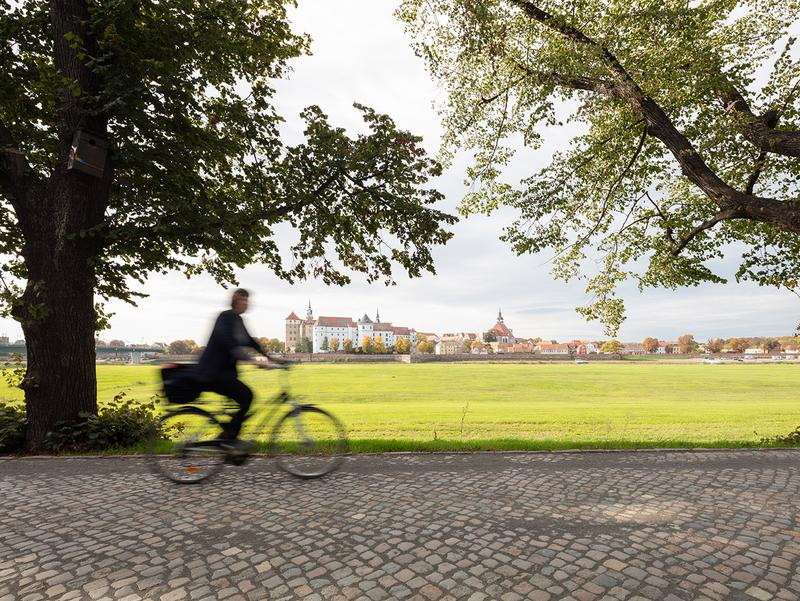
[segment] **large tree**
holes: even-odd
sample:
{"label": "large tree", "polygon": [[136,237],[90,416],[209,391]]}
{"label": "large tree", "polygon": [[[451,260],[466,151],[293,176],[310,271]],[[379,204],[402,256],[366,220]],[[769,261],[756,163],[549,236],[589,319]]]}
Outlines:
{"label": "large tree", "polygon": [[[518,254],[555,249],[554,274],[565,279],[586,275],[593,300],[580,310],[590,319],[600,318],[613,334],[624,317],[624,305],[614,292],[621,281],[634,277],[641,286],[679,286],[724,281],[708,261],[729,254],[742,255],[735,278],[796,290],[800,281],[800,202],[797,183],[800,172],[800,74],[797,39],[789,32],[800,16],[799,0],[541,0],[405,0],[397,13],[407,23],[417,49],[448,93],[444,113],[446,158],[462,147],[475,151],[468,177],[473,187],[460,206],[463,213],[490,212],[503,204],[514,208],[520,216],[503,235]],[[536,148],[561,126],[572,139],[569,148],[556,150],[546,166],[515,186],[502,176],[518,145]]]}
{"label": "large tree", "polygon": [[[29,0],[0,3],[0,243],[3,307],[21,323],[27,342],[28,369],[24,384],[29,421],[28,446],[35,449],[54,423],[97,410],[94,365],[95,327],[106,320],[99,303],[108,298],[136,299],[135,286],[153,272],[182,269],[187,275],[208,271],[221,283],[233,282],[235,268],[258,262],[290,281],[311,275],[333,284],[345,284],[354,271],[389,283],[398,265],[414,277],[432,269],[431,246],[445,242],[450,234],[443,228],[455,219],[432,208],[441,195],[425,186],[441,169],[420,147],[420,138],[398,129],[390,118],[360,105],[365,132],[354,136],[330,124],[322,110],[312,105],[301,114],[306,123],[304,143],[291,147],[282,142],[271,82],[286,75],[289,60],[308,51],[309,38],[291,32],[283,0],[164,0],[146,3],[135,0]],[[282,246],[274,234],[281,223],[291,224],[295,235]]]}
{"label": "large tree", "polygon": [[652,337],[645,337],[642,343],[642,346],[645,352],[650,353],[654,353],[658,350],[659,346],[659,339]]}

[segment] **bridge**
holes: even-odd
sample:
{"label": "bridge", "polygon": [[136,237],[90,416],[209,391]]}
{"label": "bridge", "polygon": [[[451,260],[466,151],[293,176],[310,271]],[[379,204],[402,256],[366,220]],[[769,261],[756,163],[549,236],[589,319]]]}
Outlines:
{"label": "bridge", "polygon": [[[99,346],[95,348],[96,356],[109,355],[130,355],[130,364],[139,364],[144,354],[164,353],[163,349],[156,347],[150,347],[138,346],[134,347],[128,346]],[[27,354],[27,350],[25,344],[0,344],[0,356],[9,356],[14,354],[18,354],[24,358]]]}

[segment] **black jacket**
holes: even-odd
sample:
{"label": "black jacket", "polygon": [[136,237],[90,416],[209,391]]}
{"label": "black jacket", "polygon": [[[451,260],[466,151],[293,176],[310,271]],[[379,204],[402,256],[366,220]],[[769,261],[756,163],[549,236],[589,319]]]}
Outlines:
{"label": "black jacket", "polygon": [[244,347],[251,347],[266,357],[266,353],[261,346],[247,331],[241,316],[230,309],[221,313],[216,320],[212,333],[196,367],[195,376],[200,382],[209,382],[227,379],[237,378],[237,362],[240,358],[240,349]]}

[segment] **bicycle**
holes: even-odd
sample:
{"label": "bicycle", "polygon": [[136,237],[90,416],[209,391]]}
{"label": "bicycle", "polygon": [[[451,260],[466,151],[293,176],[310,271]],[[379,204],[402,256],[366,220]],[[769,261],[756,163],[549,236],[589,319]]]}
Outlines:
{"label": "bicycle", "polygon": [[[174,482],[185,484],[199,483],[215,475],[226,464],[243,465],[252,454],[252,449],[242,448],[241,441],[227,441],[219,437],[225,423],[219,419],[230,414],[226,411],[213,413],[197,406],[196,396],[190,389],[193,384],[187,373],[193,366],[189,364],[169,364],[162,367],[162,378],[166,399],[175,399],[168,405],[158,427],[149,438],[148,451],[151,463],[157,472]],[[300,403],[293,397],[284,378],[281,389],[273,398],[254,405],[250,420],[245,424],[245,431],[251,434],[263,433],[282,405],[289,405],[290,409],[273,426],[269,437],[268,452],[275,457],[280,468],[291,475],[305,479],[319,478],[337,469],[348,451],[348,444],[344,427],[333,415],[313,405]],[[268,369],[280,369],[284,374],[289,371],[287,365]],[[166,444],[172,444],[166,455],[160,452]],[[258,411],[269,405],[274,405],[268,412]],[[188,404],[181,402],[181,398],[192,399]],[[260,412],[262,418],[252,423]]]}

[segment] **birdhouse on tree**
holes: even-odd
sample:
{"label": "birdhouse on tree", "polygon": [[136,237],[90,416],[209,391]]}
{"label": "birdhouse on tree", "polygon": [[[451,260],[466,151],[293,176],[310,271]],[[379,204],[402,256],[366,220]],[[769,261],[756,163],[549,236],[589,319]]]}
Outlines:
{"label": "birdhouse on tree", "polygon": [[100,138],[84,130],[77,130],[74,136],[68,163],[67,169],[71,171],[79,171],[98,178],[103,177],[108,150],[108,144]]}

